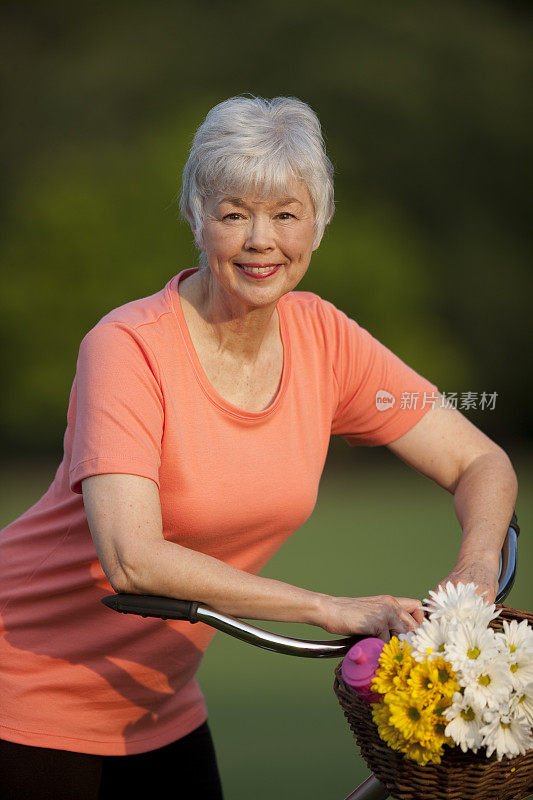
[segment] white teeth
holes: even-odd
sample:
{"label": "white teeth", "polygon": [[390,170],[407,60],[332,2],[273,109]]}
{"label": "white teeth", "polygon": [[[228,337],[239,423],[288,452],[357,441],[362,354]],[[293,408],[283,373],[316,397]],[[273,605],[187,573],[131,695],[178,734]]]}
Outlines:
{"label": "white teeth", "polygon": [[248,272],[256,273],[260,274],[267,273],[272,271],[277,267],[245,267],[241,265],[238,265],[240,268]]}

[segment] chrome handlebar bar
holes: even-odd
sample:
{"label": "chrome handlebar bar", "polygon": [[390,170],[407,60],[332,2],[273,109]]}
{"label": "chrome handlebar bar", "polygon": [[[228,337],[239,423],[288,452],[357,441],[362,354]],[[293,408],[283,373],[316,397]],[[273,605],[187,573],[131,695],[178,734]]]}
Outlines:
{"label": "chrome handlebar bar", "polygon": [[[283,636],[256,627],[198,602],[181,600],[158,596],[120,593],[102,598],[104,604],[117,612],[135,614],[144,617],[156,617],[164,620],[168,619],[187,620],[191,623],[202,622],[245,642],[261,648],[284,654],[312,658],[342,657],[352,645],[364,637],[358,635],[330,640],[319,640],[301,639]],[[517,566],[517,538],[520,531],[515,513],[513,514],[500,556],[499,585],[496,602],[501,603],[507,597],[514,583]]]}

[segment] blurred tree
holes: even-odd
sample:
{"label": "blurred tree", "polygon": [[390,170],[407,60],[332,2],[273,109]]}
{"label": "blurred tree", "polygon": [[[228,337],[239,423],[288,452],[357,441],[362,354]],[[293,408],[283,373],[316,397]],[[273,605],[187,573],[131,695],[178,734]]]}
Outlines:
{"label": "blurred tree", "polygon": [[525,168],[532,154],[528,117],[531,70],[531,12],[528,5],[493,3],[351,3],[332,0],[326,8],[315,0],[247,7],[206,1],[122,0],[106,4],[57,2],[10,2],[1,7],[6,119],[1,134],[5,180],[0,191],[2,287],[0,299],[0,346],[7,386],[0,399],[0,440],[6,450],[58,451],[66,421],[66,407],[80,339],[111,308],[154,291],[195,258],[190,235],[173,202],[193,131],[213,103],[244,91],[265,96],[293,94],[309,102],[321,118],[336,169],[337,215],[301,286],[330,298],[444,391],[498,391],[496,411],[467,415],[496,439],[509,441],[533,436],[533,415],[525,388],[525,364],[515,369],[515,355],[528,350],[531,240],[528,210],[531,188]]}

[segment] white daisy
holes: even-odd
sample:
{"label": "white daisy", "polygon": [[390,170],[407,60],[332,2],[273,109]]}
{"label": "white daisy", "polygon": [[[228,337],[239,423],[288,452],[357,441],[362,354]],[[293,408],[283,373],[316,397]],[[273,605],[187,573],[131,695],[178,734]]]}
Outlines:
{"label": "white daisy", "polygon": [[533,726],[533,682],[530,682],[520,690],[512,693],[510,700],[511,713],[519,717],[524,717],[531,726]]}
{"label": "white daisy", "polygon": [[511,679],[513,687],[517,691],[521,689],[533,680],[533,652],[525,648],[520,648],[509,656],[509,670],[511,675]]}
{"label": "white daisy", "polygon": [[449,580],[445,587],[439,586],[438,590],[429,592],[431,599],[425,599],[425,607],[433,618],[445,618],[450,621],[457,619],[464,620],[471,619],[474,613],[480,622],[484,622],[485,628],[493,618],[498,616],[500,612],[495,610],[494,604],[488,604],[484,601],[483,597],[476,593],[476,586],[473,582],[465,585],[460,582],[456,586]]}
{"label": "white daisy", "polygon": [[498,655],[499,651],[494,632],[491,628],[486,628],[463,621],[458,621],[451,632],[450,639],[445,645],[444,656],[451,663],[454,670],[467,676],[482,668]]}
{"label": "white daisy", "polygon": [[476,753],[482,742],[482,738],[481,730],[484,724],[482,712],[469,704],[460,692],[456,692],[453,696],[453,704],[442,713],[448,721],[445,731],[445,736],[452,738],[455,743],[460,746],[463,752],[470,750]]}
{"label": "white daisy", "polygon": [[470,669],[463,680],[465,701],[481,710],[486,706],[492,709],[496,709],[503,705],[508,706],[512,689],[511,676],[507,659],[500,655],[476,669]]}
{"label": "white daisy", "polygon": [[508,621],[503,619],[503,631],[496,634],[497,637],[503,648],[512,654],[519,650],[528,650],[533,657],[533,630],[528,624],[527,620],[524,619],[519,623],[515,620]]}
{"label": "white daisy", "polygon": [[512,757],[523,754],[533,746],[533,740],[529,723],[524,717],[506,715],[502,716],[498,713],[494,713],[486,724],[482,727],[480,732],[483,737],[482,746],[487,748],[487,758],[495,751],[499,761],[503,756]]}
{"label": "white daisy", "polygon": [[447,638],[448,626],[445,620],[441,619],[429,619],[427,617],[415,631],[410,644],[412,648],[411,653],[415,660],[421,662],[427,659],[432,660],[443,655]]}
{"label": "white daisy", "polygon": [[499,610],[494,612],[493,609],[496,607],[483,604],[476,608],[472,607],[464,619],[458,621],[463,621],[474,627],[488,628],[490,623],[495,617],[502,612]]}

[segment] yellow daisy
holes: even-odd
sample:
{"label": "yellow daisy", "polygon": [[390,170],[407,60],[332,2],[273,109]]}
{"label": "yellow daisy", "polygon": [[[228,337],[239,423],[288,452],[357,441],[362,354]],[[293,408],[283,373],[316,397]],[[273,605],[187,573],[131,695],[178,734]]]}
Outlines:
{"label": "yellow daisy", "polygon": [[390,747],[395,750],[402,750],[407,743],[405,739],[396,727],[390,724],[390,709],[386,703],[381,702],[379,703],[373,703],[372,712],[373,719],[377,727],[380,738]]}
{"label": "yellow daisy", "polygon": [[401,641],[394,635],[387,644],[386,643],[379,658],[380,667],[392,672],[396,672],[400,668],[413,661],[411,654],[411,648],[406,641]]}
{"label": "yellow daisy", "polygon": [[450,663],[441,657],[439,657],[431,662],[437,674],[438,687],[440,691],[445,697],[452,698],[454,693],[459,691],[459,685],[456,679],[456,675]]}
{"label": "yellow daisy", "polygon": [[411,655],[411,648],[405,641],[400,642],[397,637],[392,637],[389,643],[385,645],[379,659],[379,666],[375,677],[372,682],[372,690],[380,693],[384,695],[392,691],[399,689],[407,689],[406,681],[410,671],[415,662]]}
{"label": "yellow daisy", "polygon": [[433,666],[434,662],[426,661],[416,663],[411,670],[407,679],[408,687],[414,697],[418,698],[428,705],[436,702],[441,697],[441,692],[439,687],[438,672]]}
{"label": "yellow daisy", "polygon": [[444,714],[447,708],[452,705],[452,698],[445,696],[441,695],[436,701],[432,707],[432,711],[438,721],[442,721],[447,724],[446,716]]}
{"label": "yellow daisy", "polygon": [[418,742],[414,742],[409,744],[404,751],[407,758],[413,760],[419,764],[424,765],[428,763],[440,763],[442,754],[442,746],[435,749],[427,747]]}
{"label": "yellow daisy", "polygon": [[452,747],[455,747],[455,742],[449,737],[445,736],[445,731],[447,724],[447,720],[445,719],[441,721],[440,720],[434,723],[434,733],[432,737],[432,742],[435,747],[445,745]]}
{"label": "yellow daisy", "polygon": [[376,671],[376,675],[372,680],[371,687],[371,691],[379,693],[384,695],[393,690],[394,690],[395,686],[393,682],[394,674],[380,668]]}
{"label": "yellow daisy", "polygon": [[408,692],[391,693],[387,699],[390,710],[390,723],[399,730],[406,740],[412,739],[424,744],[431,739],[433,732],[433,716],[431,710],[424,707],[424,703],[418,697],[414,697]]}
{"label": "yellow daisy", "polygon": [[440,657],[431,661],[415,662],[415,666],[411,670],[407,680],[408,688],[414,695],[424,700],[428,705],[433,703],[443,696],[450,699],[459,688],[450,664]]}

